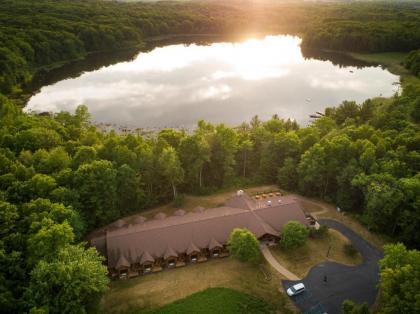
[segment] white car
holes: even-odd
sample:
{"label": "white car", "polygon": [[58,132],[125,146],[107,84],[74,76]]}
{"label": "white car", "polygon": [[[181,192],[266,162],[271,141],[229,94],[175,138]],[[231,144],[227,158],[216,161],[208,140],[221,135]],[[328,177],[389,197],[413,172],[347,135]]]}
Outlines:
{"label": "white car", "polygon": [[305,291],[305,287],[303,283],[298,283],[294,285],[287,289],[287,294],[290,296],[294,296]]}

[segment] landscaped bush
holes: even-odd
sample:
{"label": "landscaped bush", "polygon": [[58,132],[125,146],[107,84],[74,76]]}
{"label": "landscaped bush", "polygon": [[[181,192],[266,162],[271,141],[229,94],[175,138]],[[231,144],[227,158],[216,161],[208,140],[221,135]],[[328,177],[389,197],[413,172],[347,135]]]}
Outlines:
{"label": "landscaped bush", "polygon": [[351,257],[355,257],[356,256],[358,252],[356,248],[351,244],[345,244],[344,246],[344,250],[345,254]]}
{"label": "landscaped bush", "polygon": [[325,238],[328,234],[328,230],[329,230],[328,226],[324,225],[319,225],[321,226],[317,229],[313,228],[310,229],[309,236],[313,238]]}
{"label": "landscaped bush", "polygon": [[281,235],[281,240],[280,242],[283,247],[287,249],[291,249],[299,247],[305,244],[307,238],[309,233],[308,229],[303,225],[297,221],[289,221],[283,228]]}

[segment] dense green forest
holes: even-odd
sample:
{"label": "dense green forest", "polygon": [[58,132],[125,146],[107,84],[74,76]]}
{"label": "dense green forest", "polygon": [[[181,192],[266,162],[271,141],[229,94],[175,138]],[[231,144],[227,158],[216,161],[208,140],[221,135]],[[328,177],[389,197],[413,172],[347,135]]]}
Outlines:
{"label": "dense green forest", "polygon": [[[331,201],[358,218],[370,229],[403,242],[410,248],[420,248],[420,91],[418,83],[407,81],[402,94],[388,99],[367,100],[363,103],[345,102],[335,108],[327,108],[324,115],[306,127],[301,127],[293,120],[274,117],[266,122],[256,118],[235,128],[199,121],[193,132],[166,129],[153,136],[125,135],[101,132],[91,125],[87,108],[81,105],[75,112],[38,115],[26,114],[6,96],[0,95],[0,312],[62,313],[94,311],[108,283],[102,259],[94,249],[86,249],[81,241],[87,232],[121,217],[172,200],[181,204],[183,193],[206,194],[227,187],[277,182],[282,188]],[[309,4],[269,4],[254,6],[234,2],[229,5],[216,2],[135,4],[94,1],[53,1],[5,0],[0,3],[0,93],[9,96],[26,87],[36,70],[81,58],[94,51],[112,50],[141,45],[153,36],[182,33],[244,33],[248,31],[279,32],[302,35],[305,44],[318,48],[369,51],[414,50],[420,47],[420,13],[412,4],[368,3],[319,5]],[[418,51],[410,53],[405,65],[418,76]],[[408,264],[417,253],[405,253]],[[398,269],[388,261],[384,269]],[[391,273],[387,279],[397,280]],[[389,284],[390,295],[395,292]]]}
{"label": "dense green forest", "polygon": [[414,50],[410,52],[406,59],[405,64],[406,68],[414,75],[418,77],[420,77],[420,50]]}
{"label": "dense green forest", "polygon": [[266,122],[256,118],[235,128],[200,121],[192,134],[166,128],[155,136],[146,138],[130,134],[101,133],[89,123],[89,115],[86,107],[80,106],[74,114],[63,112],[50,116],[25,114],[5,97],[1,98],[0,121],[0,200],[1,222],[0,261],[1,268],[0,306],[15,311],[21,311],[38,305],[49,306],[52,314],[68,295],[60,299],[53,291],[65,286],[66,270],[55,266],[63,264],[85,281],[85,290],[73,292],[71,299],[85,307],[94,305],[94,295],[105,289],[106,281],[102,276],[107,271],[100,265],[101,259],[93,252],[76,245],[87,231],[110,222],[120,217],[172,199],[179,200],[179,193],[207,193],[228,186],[256,183],[277,183],[285,189],[298,191],[303,194],[317,196],[335,202],[343,209],[357,215],[371,230],[383,233],[403,242],[410,247],[417,248],[420,241],[420,165],[419,94],[418,85],[407,84],[402,95],[386,99],[367,100],[362,105],[347,101],[335,108],[327,108],[324,116],[303,129],[291,120],[283,120],[275,116]]}
{"label": "dense green forest", "polygon": [[85,57],[87,54],[99,51],[108,51],[142,45],[153,36],[179,34],[243,34],[259,32],[296,34],[303,37],[303,46],[313,48],[372,52],[375,51],[409,51],[420,47],[420,9],[413,3],[394,4],[390,3],[372,4],[367,3],[339,4],[284,3],[266,2],[260,4],[240,1],[225,2],[211,1],[143,3],[127,3],[92,0],[85,1],[43,0],[36,1],[22,0],[2,0],[0,6],[0,91],[6,94],[17,93],[28,84],[36,71],[42,68],[56,66],[64,62]]}

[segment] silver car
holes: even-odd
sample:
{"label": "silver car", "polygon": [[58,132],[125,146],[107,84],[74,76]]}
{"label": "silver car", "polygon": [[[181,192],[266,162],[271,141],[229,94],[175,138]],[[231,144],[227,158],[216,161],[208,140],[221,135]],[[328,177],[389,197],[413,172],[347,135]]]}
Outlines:
{"label": "silver car", "polygon": [[286,291],[289,296],[294,296],[303,292],[304,290],[305,292],[305,287],[303,283],[298,283],[294,285],[287,289],[287,291]]}

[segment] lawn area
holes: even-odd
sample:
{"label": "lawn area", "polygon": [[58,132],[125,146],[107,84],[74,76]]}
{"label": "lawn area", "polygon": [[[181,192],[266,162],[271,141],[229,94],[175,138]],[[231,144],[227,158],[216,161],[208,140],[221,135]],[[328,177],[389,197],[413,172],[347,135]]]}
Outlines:
{"label": "lawn area", "polygon": [[[348,265],[355,265],[362,262],[362,258],[359,252],[353,258],[347,255],[344,250],[344,245],[351,243],[348,239],[339,232],[332,229],[330,229],[324,238],[313,238],[309,237],[305,245],[299,248],[291,250],[286,250],[279,246],[271,248],[271,252],[281,265],[285,267],[290,271],[303,278],[312,267],[317,264],[326,260],[333,261]],[[331,246],[328,259],[326,256],[330,246]]]}
{"label": "lawn area", "polygon": [[279,274],[272,270],[272,277],[271,281],[266,281],[258,267],[240,262],[231,258],[212,260],[201,264],[191,265],[181,268],[123,281],[115,281],[111,283],[110,289],[101,302],[101,312],[108,313],[127,313],[152,310],[188,296],[192,294],[209,288],[220,287],[230,288],[262,299],[279,312],[284,313],[295,313],[296,309],[284,293],[279,292],[280,278]]}
{"label": "lawn area", "polygon": [[226,288],[210,288],[203,291],[195,293],[185,298],[164,306],[158,309],[145,313],[152,314],[167,314],[200,313],[204,314],[223,313],[227,314],[240,313],[246,314],[247,313],[275,313],[274,308],[263,300],[241,292]]}

